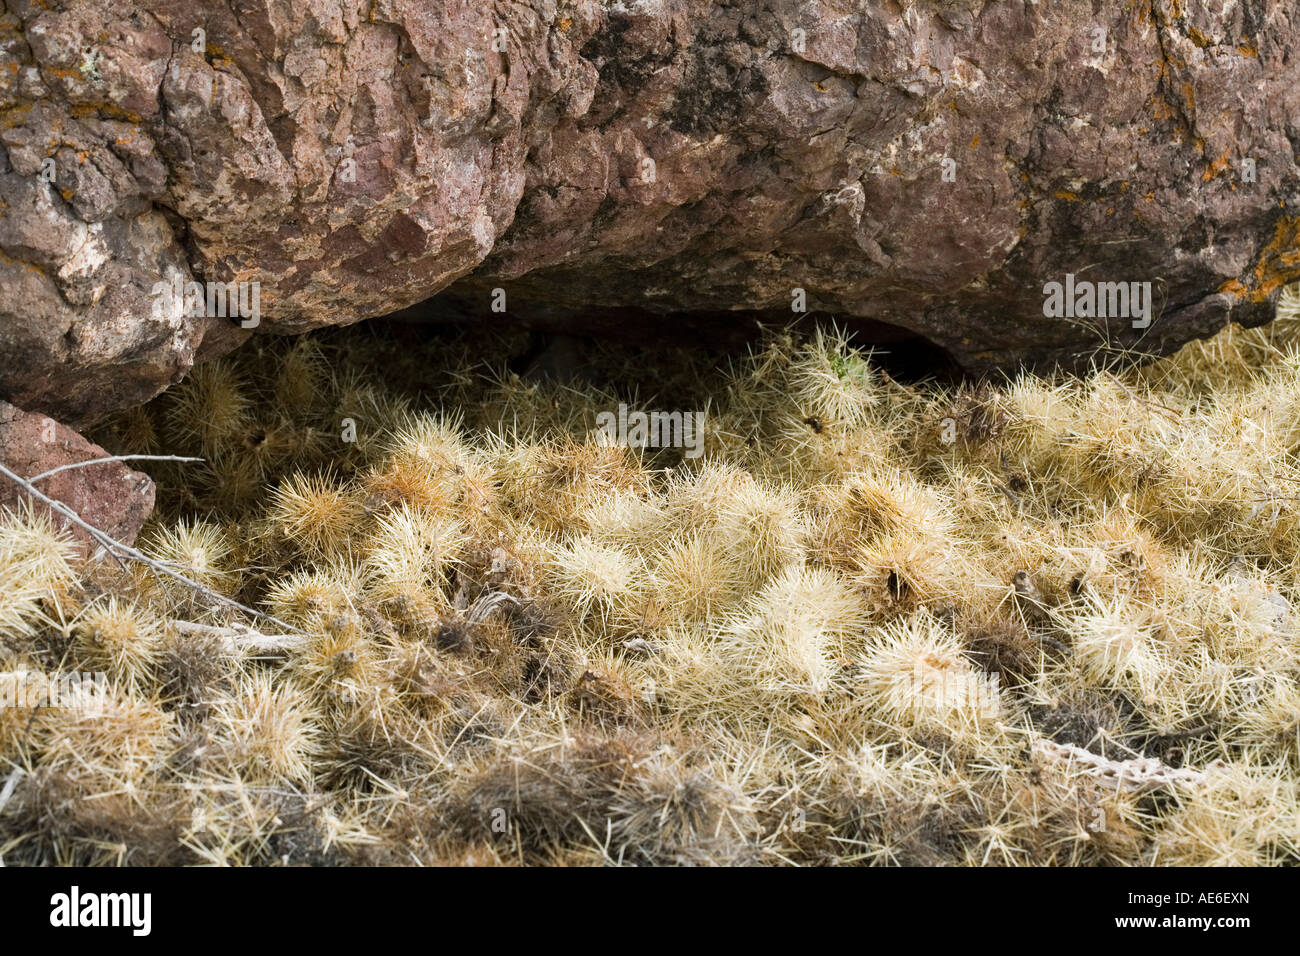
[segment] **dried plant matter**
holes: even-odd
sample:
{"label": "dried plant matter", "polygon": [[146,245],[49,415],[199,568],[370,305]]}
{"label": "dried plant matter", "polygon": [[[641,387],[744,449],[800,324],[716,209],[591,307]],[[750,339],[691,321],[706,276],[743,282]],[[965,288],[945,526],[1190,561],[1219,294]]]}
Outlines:
{"label": "dried plant matter", "polygon": [[[1290,292],[1268,331],[1230,330],[1143,370],[955,387],[901,384],[830,329],[806,339],[777,333],[726,371],[676,356],[670,369],[631,368],[616,352],[596,356],[589,372],[601,389],[527,382],[474,364],[504,365],[514,345],[485,338],[418,351],[374,335],[336,332],[309,343],[253,347],[106,427],[101,442],[129,454],[144,434],[177,460],[155,461],[161,508],[136,550],[92,561],[31,513],[0,517],[0,676],[41,692],[67,671],[104,674],[100,705],[0,707],[0,852],[5,862],[475,864],[1283,864],[1300,856],[1300,659],[1295,602],[1300,591],[1299,340]],[[596,415],[620,404],[672,408],[646,392],[657,375],[707,415],[704,456],[598,441]]]}

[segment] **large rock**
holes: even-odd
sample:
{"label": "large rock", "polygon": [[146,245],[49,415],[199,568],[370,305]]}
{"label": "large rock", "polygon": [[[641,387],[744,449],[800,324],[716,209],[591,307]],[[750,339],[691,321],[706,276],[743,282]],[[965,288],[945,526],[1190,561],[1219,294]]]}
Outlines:
{"label": "large rock", "polygon": [[[885,322],[931,339],[967,367],[1079,365],[1105,346],[1164,352],[1229,320],[1263,322],[1276,289],[1299,276],[1300,21],[1290,0],[1246,0],[1209,6],[1182,2],[938,0],[674,0],[471,3],[449,0],[252,0],[217,5],[191,0],[13,0],[0,20],[0,341],[0,394],[78,425],[161,390],[203,355],[230,349],[246,334],[226,319],[189,317],[175,302],[159,309],[154,283],[178,278],[261,283],[262,331],[295,331],[358,320],[408,306],[447,288],[491,318],[492,289],[505,288],[512,314],[619,306],[651,313],[756,311],[789,316],[794,288],[805,289],[809,309]],[[1071,273],[1091,281],[1151,281],[1160,313],[1146,330],[1128,319],[1046,318],[1042,287]]]}
{"label": "large rock", "polygon": [[[154,507],[155,488],[151,478],[119,461],[109,459],[100,463],[63,470],[32,484],[43,494],[70,507],[80,518],[119,541],[131,545]],[[29,413],[0,400],[0,463],[24,479],[31,479],[67,465],[108,458],[108,452],[44,415]],[[15,510],[28,503],[39,511],[48,511],[47,506],[31,498],[20,486],[0,475],[0,507]],[[97,547],[90,536],[60,514],[53,515],[55,525],[68,531],[90,551]]]}

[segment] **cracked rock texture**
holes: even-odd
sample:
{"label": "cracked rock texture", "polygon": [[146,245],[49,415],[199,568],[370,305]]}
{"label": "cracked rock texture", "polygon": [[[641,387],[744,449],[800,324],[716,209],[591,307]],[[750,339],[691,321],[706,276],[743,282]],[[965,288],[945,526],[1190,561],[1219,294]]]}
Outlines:
{"label": "cracked rock texture", "polygon": [[[199,359],[231,349],[247,334],[230,321],[159,306],[153,285],[173,278],[261,283],[262,332],[295,332],[396,311],[447,289],[491,319],[491,289],[506,288],[511,312],[613,306],[660,312],[790,311],[792,288],[806,289],[809,310],[886,322],[933,340],[967,368],[1076,366],[1114,345],[1162,353],[1225,324],[1264,322],[1278,287],[1300,276],[1300,14],[1292,0],[1176,1],[987,0],[617,0],[275,0],[6,0],[0,28],[0,396],[78,426],[158,393]],[[1045,319],[1042,286],[1069,273],[1100,281],[1152,281],[1160,314],[1149,330],[1133,330],[1130,320]]]}

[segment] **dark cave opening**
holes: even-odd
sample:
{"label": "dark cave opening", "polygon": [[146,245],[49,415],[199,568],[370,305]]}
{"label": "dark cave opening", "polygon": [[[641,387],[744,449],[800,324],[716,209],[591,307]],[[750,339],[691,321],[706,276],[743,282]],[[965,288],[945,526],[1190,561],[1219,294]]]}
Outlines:
{"label": "dark cave opening", "polygon": [[508,370],[521,375],[556,375],[561,378],[583,378],[586,371],[585,354],[593,347],[624,353],[630,360],[644,359],[648,365],[670,360],[673,352],[687,349],[696,360],[706,359],[720,368],[760,345],[765,335],[785,330],[799,338],[812,335],[818,327],[839,329],[854,347],[870,352],[874,364],[898,381],[913,384],[929,381],[950,385],[964,380],[963,369],[945,349],[905,328],[877,320],[819,311],[795,314],[787,310],[701,310],[661,312],[626,306],[575,308],[540,305],[493,312],[482,303],[460,295],[444,293],[407,308],[370,320],[376,331],[414,343],[447,336],[456,337],[492,322],[502,329],[527,332],[527,344],[509,360]]}

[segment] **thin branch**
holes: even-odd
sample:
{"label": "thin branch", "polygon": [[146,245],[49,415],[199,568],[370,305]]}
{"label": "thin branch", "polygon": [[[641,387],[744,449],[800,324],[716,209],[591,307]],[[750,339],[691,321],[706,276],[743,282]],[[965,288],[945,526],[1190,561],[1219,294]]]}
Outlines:
{"label": "thin branch", "polygon": [[0,463],[0,474],[25,490],[30,496],[43,503],[53,511],[63,516],[87,533],[111,555],[119,560],[128,559],[144,564],[157,574],[163,574],[176,580],[210,600],[235,608],[251,616],[268,620],[287,631],[301,634],[305,633],[267,613],[245,605],[205,586],[170,568],[167,564],[150,558],[135,548],[118,541],[100,529],[87,522],[65,503],[49,497],[34,487],[30,481],[19,476]]}
{"label": "thin branch", "polygon": [[1032,750],[1052,760],[1076,767],[1083,773],[1129,791],[1144,792],[1177,784],[1196,785],[1203,784],[1207,778],[1206,772],[1187,768],[1172,768],[1156,758],[1139,758],[1121,761],[1110,760],[1072,744],[1061,744],[1045,739],[1036,739],[1032,745]]}
{"label": "thin branch", "polygon": [[298,649],[306,636],[302,633],[266,634],[242,625],[218,626],[176,619],[169,622],[176,631],[182,634],[199,634],[219,638],[227,651],[236,652],[250,650],[263,654],[267,654]]}
{"label": "thin branch", "polygon": [[64,471],[105,463],[138,460],[184,462],[201,462],[205,459],[192,457],[137,454],[130,455],[120,455],[96,458],[65,464],[37,475],[27,480],[34,483]]}
{"label": "thin branch", "polygon": [[23,773],[23,768],[15,766],[6,780],[2,789],[0,789],[0,814],[4,810],[16,788],[18,782]]}

